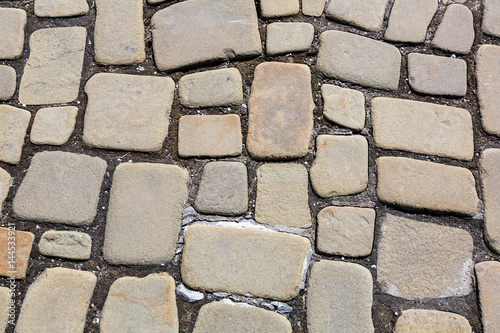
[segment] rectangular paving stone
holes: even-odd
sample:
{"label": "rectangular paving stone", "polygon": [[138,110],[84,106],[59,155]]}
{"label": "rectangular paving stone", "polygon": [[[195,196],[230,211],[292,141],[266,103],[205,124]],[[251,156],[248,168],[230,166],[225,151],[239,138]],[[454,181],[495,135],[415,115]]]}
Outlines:
{"label": "rectangular paving stone", "polygon": [[431,45],[435,47],[449,52],[461,54],[468,54],[471,50],[475,36],[473,15],[467,6],[466,6],[455,3],[448,6],[432,40]]}
{"label": "rectangular paving stone", "polygon": [[402,150],[416,153],[440,156],[471,161],[474,156],[474,140],[471,114],[464,109],[416,101],[380,97],[372,99],[371,114],[375,145],[383,149]]}
{"label": "rectangular paving stone", "polygon": [[[26,276],[26,272],[35,235],[30,232],[20,231],[10,228],[0,228],[0,276],[9,277],[13,277],[16,279],[24,279]],[[13,258],[13,249],[15,252],[15,258]],[[15,259],[13,263],[11,262]]]}
{"label": "rectangular paving stone", "polygon": [[266,29],[266,53],[269,55],[275,55],[284,54],[292,52],[297,52],[308,51],[311,47],[314,37],[314,27],[312,24],[300,22],[276,22],[268,25]]}
{"label": "rectangular paving stone", "polygon": [[279,300],[290,300],[298,294],[302,276],[304,261],[310,248],[310,242],[306,238],[284,233],[235,228],[198,225],[194,225],[187,228],[181,269],[182,279],[184,283],[193,288],[217,292],[226,292],[245,295],[250,294],[256,297],[267,298]]}
{"label": "rectangular paving stone", "polygon": [[89,10],[89,6],[87,0],[34,0],[34,12],[36,16],[41,17],[66,17],[77,16],[86,14]]}
{"label": "rectangular paving stone", "polygon": [[298,14],[300,9],[299,0],[261,0],[259,4],[260,4],[260,11],[261,17],[266,18],[272,18],[288,16]]}
{"label": "rectangular paving stone", "polygon": [[471,172],[464,168],[400,157],[380,157],[377,161],[378,174],[377,195],[382,202],[405,208],[420,210],[462,214],[473,217],[477,211],[478,199],[475,186],[475,180]]}
{"label": "rectangular paving stone", "polygon": [[482,23],[481,28],[483,32],[491,36],[500,37],[500,0],[483,0],[482,3],[484,8],[483,11]]}
{"label": "rectangular paving stone", "polygon": [[0,214],[2,213],[3,203],[7,196],[10,189],[11,183],[12,185],[12,178],[10,174],[5,170],[1,168],[0,169]]}
{"label": "rectangular paving stone", "polygon": [[10,289],[6,287],[0,287],[0,331],[3,332],[6,330],[9,318],[9,309],[11,302],[11,298],[9,294],[10,293]]}
{"label": "rectangular paving stone", "polygon": [[411,309],[407,310],[404,310],[401,315],[397,320],[395,328],[395,333],[417,333],[440,332],[472,333],[472,329],[466,318],[460,315],[454,313],[432,310]]}
{"label": "rectangular paving stone", "polygon": [[302,9],[302,14],[308,16],[313,16],[318,17],[322,15],[324,11],[326,2],[326,0],[303,0],[301,1]]}
{"label": "rectangular paving stone", "polygon": [[64,107],[56,107],[39,109],[36,114],[30,133],[30,141],[35,144],[63,145],[68,141],[75,128],[76,118],[78,112],[78,108],[74,106],[68,106]]}
{"label": "rectangular paving stone", "polygon": [[90,257],[92,245],[92,239],[88,234],[80,232],[70,231],[61,231],[51,230],[43,233],[38,244],[40,253],[45,256],[64,258],[76,260],[88,260]]}
{"label": "rectangular paving stone", "polygon": [[487,242],[494,251],[500,254],[500,170],[500,149],[487,149],[482,152],[480,163],[481,184],[483,193],[484,213],[484,231]]}
{"label": "rectangular paving stone", "polygon": [[21,56],[24,47],[25,27],[27,20],[27,15],[25,11],[21,9],[9,8],[0,8],[0,30],[2,33],[0,36],[0,59],[14,59]]}
{"label": "rectangular paving stone", "polygon": [[382,28],[385,12],[388,4],[388,0],[337,0],[335,1],[331,1],[326,9],[326,17],[332,19],[338,20],[345,23],[370,31],[378,31]]}
{"label": "rectangular paving stone", "polygon": [[475,264],[475,270],[478,283],[479,297],[481,310],[482,322],[484,333],[496,333],[500,332],[500,318],[498,314],[500,313],[500,291],[498,287],[500,284],[500,262],[496,261],[488,261]]}
{"label": "rectangular paving stone", "polygon": [[0,161],[11,164],[18,164],[20,160],[28,126],[31,118],[31,112],[4,104],[0,104]]}
{"label": "rectangular paving stone", "polygon": [[362,92],[352,89],[344,88],[329,84],[323,84],[321,87],[321,93],[324,101],[323,114],[326,119],[339,125],[347,127],[354,130],[363,130],[365,123],[365,99]]}
{"label": "rectangular paving stone", "polygon": [[15,69],[9,66],[4,65],[0,65],[0,101],[6,101],[10,100],[13,96],[16,90],[17,81],[17,77]]}
{"label": "rectangular paving stone", "polygon": [[476,68],[477,92],[480,109],[482,127],[486,133],[500,136],[500,46],[492,45],[481,45],[476,54]]}

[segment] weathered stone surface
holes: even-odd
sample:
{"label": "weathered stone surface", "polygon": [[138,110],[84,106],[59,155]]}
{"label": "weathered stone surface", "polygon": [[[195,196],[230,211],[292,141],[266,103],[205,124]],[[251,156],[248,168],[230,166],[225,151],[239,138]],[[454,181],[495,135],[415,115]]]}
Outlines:
{"label": "weathered stone surface", "polygon": [[207,163],[204,167],[199,189],[196,197],[195,204],[196,210],[203,213],[227,215],[239,215],[245,213],[248,208],[248,182],[247,169],[245,164],[238,162],[231,162],[220,161]]}
{"label": "weathered stone surface", "polygon": [[[451,0],[453,4],[454,3],[464,3],[468,0]],[[442,2],[446,5],[451,1],[449,0],[442,0]]]}
{"label": "weathered stone surface", "polygon": [[308,202],[308,173],[303,165],[291,163],[285,164],[266,164],[259,167],[257,171],[257,196],[255,206],[255,218],[257,222],[266,224],[281,225],[296,227],[307,228],[311,226],[311,217]]}
{"label": "weathered stone surface", "polygon": [[307,301],[307,322],[308,332],[314,333],[323,332],[374,332],[371,315],[373,282],[369,270],[357,264],[322,260],[314,264],[309,282]]}
{"label": "weathered stone surface", "polygon": [[12,98],[16,90],[17,77],[15,69],[9,66],[0,65],[0,101],[6,101]]}
{"label": "weathered stone surface", "polygon": [[292,333],[292,328],[290,322],[283,316],[273,312],[245,304],[232,303],[228,304],[220,302],[212,302],[201,307],[198,317],[197,317],[193,333],[210,333],[214,332],[223,333],[243,332],[254,333],[264,332],[287,333]]}
{"label": "weathered stone surface", "polygon": [[3,203],[7,196],[11,185],[12,183],[12,178],[8,172],[1,168],[0,169],[0,215],[2,212]]}
{"label": "weathered stone surface", "polygon": [[183,282],[193,288],[215,291],[221,291],[239,294],[251,294],[257,297],[268,298],[279,300],[290,300],[298,294],[300,285],[304,261],[311,245],[307,239],[297,236],[283,233],[225,227],[218,227],[195,225],[187,228],[181,270]]}
{"label": "weathered stone surface", "polygon": [[473,241],[471,235],[465,230],[427,223],[387,214],[382,226],[382,233],[378,248],[377,271],[377,278],[383,291],[391,295],[408,299],[438,298],[468,295],[472,290],[472,259]]}
{"label": "weathered stone surface", "polygon": [[82,15],[86,14],[89,10],[89,6],[86,0],[34,0],[34,11],[36,16],[41,17],[68,17]]}
{"label": "weathered stone surface", "polygon": [[43,108],[37,111],[30,134],[30,141],[35,144],[62,145],[67,142],[74,130],[78,108],[74,106],[69,106],[65,107]]}
{"label": "weathered stone surface", "polygon": [[300,9],[299,0],[260,0],[260,13],[263,18],[270,18],[288,16],[298,14]]}
{"label": "weathered stone surface", "polygon": [[13,212],[20,219],[43,222],[62,223],[72,225],[89,225],[93,222],[97,208],[101,186],[107,166],[105,161],[97,157],[57,151],[36,153],[13,201]]}
{"label": "weathered stone surface", "polygon": [[482,262],[475,265],[475,269],[478,282],[479,295],[481,308],[482,321],[484,333],[496,333],[500,332],[500,318],[498,315],[500,312],[500,291],[498,287],[500,284],[500,262],[494,261],[490,261],[488,262]]}
{"label": "weathered stone surface", "polygon": [[7,105],[0,105],[0,161],[12,164],[16,164],[19,163],[21,156],[27,129],[31,118],[31,112]]}
{"label": "weathered stone surface", "polygon": [[326,14],[327,18],[335,19],[360,28],[370,31],[378,31],[381,29],[384,18],[386,7],[387,9],[388,0],[371,0],[367,1],[361,0],[338,0],[330,2],[326,10]]}
{"label": "weathered stone surface", "polygon": [[19,91],[19,101],[23,104],[37,105],[46,104],[65,103],[72,102],[78,97],[86,43],[86,27],[65,27],[63,28],[53,28],[37,30],[30,36],[30,54],[22,75]]}
{"label": "weathered stone surface", "polygon": [[11,303],[11,298],[9,294],[10,292],[9,288],[5,287],[0,287],[0,332],[5,332],[9,318],[9,307]]}
{"label": "weathered stone surface", "polygon": [[392,8],[384,38],[390,41],[399,42],[420,43],[424,42],[427,30],[428,27],[438,7],[438,0],[395,0]]}
{"label": "weathered stone surface", "polygon": [[236,58],[243,58],[256,56],[262,53],[262,49],[258,27],[257,14],[254,1],[250,0],[193,0],[174,4],[157,12],[153,17],[151,22],[153,37],[153,47],[156,66],[161,70],[172,70],[204,63]]}
{"label": "weathered stone surface", "polygon": [[435,47],[450,52],[461,54],[465,54],[469,53],[473,44],[475,35],[473,17],[472,13],[465,5],[453,4],[448,6],[431,43]]}
{"label": "weathered stone surface", "polygon": [[344,88],[329,84],[325,84],[321,86],[321,91],[324,103],[323,115],[326,119],[342,126],[344,126],[354,130],[361,130],[364,128],[365,120],[365,99],[363,93],[357,90]]}
{"label": "weathered stone surface", "polygon": [[314,27],[312,24],[300,22],[276,22],[268,25],[266,29],[266,53],[269,55],[274,55],[285,54],[291,52],[297,52],[308,51],[311,47],[314,37]]}
{"label": "weathered stone surface", "polygon": [[233,114],[226,115],[190,115],[181,117],[179,121],[178,146],[178,152],[180,157],[212,157],[235,156],[241,155],[242,151],[242,138],[240,116]]}
{"label": "weathered stone surface", "polygon": [[463,168],[399,157],[381,157],[377,159],[378,176],[377,195],[382,202],[406,208],[461,214],[471,216],[475,215],[477,211],[478,199],[475,187],[475,181],[471,172]]}
{"label": "weathered stone surface", "polygon": [[27,16],[24,10],[12,8],[0,8],[0,31],[2,31],[0,38],[0,59],[14,59],[22,55],[24,45],[24,40],[25,34],[24,30],[27,20]]}
{"label": "weathered stone surface", "polygon": [[485,236],[488,243],[494,251],[500,254],[500,170],[500,149],[487,149],[483,151],[480,162],[481,186],[482,184],[484,208]]}
{"label": "weathered stone surface", "polygon": [[157,274],[151,274],[143,278],[131,277],[123,277],[116,280],[111,286],[103,308],[101,325],[100,328],[102,333],[111,332],[153,332],[178,333],[178,322],[175,292],[175,282],[173,278],[164,272]]}
{"label": "weathered stone surface", "polygon": [[482,24],[481,28],[484,33],[497,37],[500,37],[500,0],[484,0],[482,3],[484,7],[483,13]]}
{"label": "weathered stone surface", "polygon": [[467,319],[460,315],[454,313],[431,310],[410,309],[408,310],[404,310],[396,322],[395,331],[397,333],[426,333],[430,332],[471,333],[472,329]]}
{"label": "weathered stone surface", "polygon": [[[24,279],[26,276],[26,272],[32,247],[35,236],[32,232],[16,231],[9,228],[0,228],[0,276],[10,277],[12,276],[18,279]],[[12,247],[15,246],[15,262],[12,264]],[[16,242],[14,244],[10,242]]]}
{"label": "weathered stone surface", "polygon": [[223,69],[214,70],[185,75],[179,81],[179,101],[183,106],[191,108],[198,108],[237,105],[243,102],[242,76],[237,68],[225,68]]}
{"label": "weathered stone surface", "polygon": [[27,291],[16,327],[16,332],[21,333],[27,333],[38,332],[42,333],[61,332],[83,332],[85,323],[88,306],[96,284],[97,279],[94,273],[58,267],[56,268],[48,268],[33,282]]}
{"label": "weathered stone surface", "polygon": [[101,73],[95,75],[86,83],[85,90],[89,99],[85,115],[83,135],[83,139],[86,144],[101,148],[142,151],[148,152],[160,150],[168,133],[169,118],[174,95],[175,83],[171,78],[163,77]]}
{"label": "weathered stone surface", "polygon": [[474,147],[472,121],[470,113],[463,109],[422,102],[381,97],[372,99],[371,114],[375,146],[386,149],[403,150],[417,153],[434,155],[466,160],[472,160],[474,153]]}
{"label": "weathered stone surface", "polygon": [[395,46],[382,42],[350,33],[332,30],[323,32],[320,36],[320,46],[317,61],[318,68],[325,76],[370,87],[387,90],[396,90],[399,84],[401,61],[401,55],[399,51]]}
{"label": "weathered stone surface", "polygon": [[312,96],[311,81],[311,75],[309,67],[305,65],[273,62],[259,64],[256,68],[249,101],[249,124],[247,140],[247,148],[251,156],[258,159],[289,159],[301,157],[307,154],[310,139],[312,134],[313,124],[313,111],[315,107]]}
{"label": "weathered stone surface", "polygon": [[38,245],[40,253],[45,256],[57,257],[78,260],[86,260],[90,258],[92,243],[91,237],[86,233],[70,231],[62,231],[50,230],[43,234]]}
{"label": "weathered stone surface", "polygon": [[325,6],[326,0],[302,0],[302,14],[308,16],[313,16],[318,17],[322,15],[325,8]]}
{"label": "weathered stone surface", "polygon": [[311,184],[316,194],[321,197],[327,197],[360,193],[365,190],[368,182],[368,144],[367,139],[360,135],[346,136],[319,135],[316,140],[316,156],[310,171]]}
{"label": "weathered stone surface", "polygon": [[117,167],[113,177],[103,251],[105,260],[112,264],[140,265],[165,263],[173,258],[180,228],[183,205],[187,196],[188,171],[177,166],[155,163],[123,163]]}
{"label": "weathered stone surface", "polygon": [[143,21],[143,0],[122,0],[118,1],[110,0],[96,0],[96,15],[94,35],[94,49],[96,62],[103,65],[128,65],[142,62],[145,58],[145,29]]}
{"label": "weathered stone surface", "polygon": [[485,132],[498,136],[500,136],[500,47],[495,45],[482,45],[477,52],[476,57],[477,94],[478,96],[481,116],[482,126]]}

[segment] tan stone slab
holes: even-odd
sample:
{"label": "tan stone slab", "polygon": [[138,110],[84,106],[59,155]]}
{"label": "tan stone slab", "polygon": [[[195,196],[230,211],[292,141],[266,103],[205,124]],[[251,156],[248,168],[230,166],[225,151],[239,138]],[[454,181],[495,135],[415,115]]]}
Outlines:
{"label": "tan stone slab", "polygon": [[13,277],[16,279],[24,279],[26,276],[26,272],[33,243],[35,236],[32,232],[17,231],[12,228],[0,228],[0,276],[9,277]]}
{"label": "tan stone slab", "polygon": [[84,332],[87,311],[96,283],[97,279],[94,273],[58,267],[56,268],[49,268],[39,275],[35,281],[31,284],[25,296],[19,317],[16,327],[16,333],[28,333],[37,332],[41,333],[64,332],[71,333]]}
{"label": "tan stone slab", "polygon": [[438,0],[395,0],[390,15],[387,28],[385,32],[384,39],[395,42],[423,43],[425,39],[428,27],[438,7]]}
{"label": "tan stone slab", "polygon": [[450,52],[461,54],[465,54],[469,53],[473,44],[475,36],[473,14],[466,6],[458,4],[451,4],[446,10],[444,15],[432,40],[431,45],[437,48]]}
{"label": "tan stone slab", "polygon": [[393,205],[412,209],[461,214],[469,216],[475,215],[477,211],[478,199],[475,186],[475,180],[471,172],[464,168],[400,157],[381,157],[377,159],[378,176],[377,195],[381,201]]}
{"label": "tan stone slab", "polygon": [[6,287],[0,287],[0,332],[5,332],[9,319],[9,314],[11,303],[10,289]]}
{"label": "tan stone slab", "polygon": [[500,136],[500,46],[492,45],[482,45],[477,52],[476,57],[476,67],[477,93],[479,102],[482,126],[486,133]]}
{"label": "tan stone slab", "polygon": [[480,166],[481,184],[483,193],[484,213],[484,231],[487,242],[494,251],[500,254],[500,170],[500,149],[487,149],[483,151],[480,161]]}
{"label": "tan stone slab", "polygon": [[307,299],[307,324],[308,332],[313,333],[333,331],[340,332],[374,332],[371,310],[373,301],[372,290],[373,281],[369,270],[357,264],[324,260],[315,263],[312,269],[309,284]]}
{"label": "tan stone slab", "polygon": [[469,323],[465,317],[454,313],[432,310],[408,309],[410,310],[404,310],[398,319],[395,326],[395,333],[419,333],[438,332],[461,333],[471,333],[472,329]]}
{"label": "tan stone slab", "polygon": [[383,149],[402,150],[418,153],[461,159],[471,161],[474,156],[474,141],[471,115],[467,110],[463,109],[428,103],[400,99],[386,98],[381,97],[372,99],[371,114],[375,145]]}
{"label": "tan stone slab", "polygon": [[280,300],[290,300],[298,294],[301,280],[304,261],[310,248],[310,241],[301,237],[284,233],[225,227],[194,225],[187,228],[181,270],[183,282],[193,288],[211,291],[219,291],[240,294],[251,294],[258,297]]}
{"label": "tan stone slab", "polygon": [[298,14],[300,9],[299,0],[260,0],[260,13],[263,18],[271,18],[287,16]]}
{"label": "tan stone slab", "polygon": [[92,239],[88,234],[80,232],[70,231],[63,231],[49,230],[51,231],[44,232],[38,244],[40,253],[45,256],[64,258],[78,260],[88,260],[90,257],[92,245]]}
{"label": "tan stone slab", "polygon": [[266,53],[269,55],[278,55],[293,52],[299,52],[308,51],[311,47],[314,37],[314,27],[311,23],[295,22],[276,22],[268,25],[266,29]]}
{"label": "tan stone slab", "polygon": [[7,196],[10,189],[11,183],[12,185],[12,178],[10,174],[5,170],[1,168],[0,169],[0,214],[2,213],[3,203]]}
{"label": "tan stone slab", "polygon": [[0,65],[0,101],[7,101],[12,98],[16,90],[17,81],[17,77],[15,69],[9,66],[4,65]]}
{"label": "tan stone slab", "polygon": [[266,62],[256,66],[249,102],[249,124],[247,140],[247,148],[251,156],[257,159],[291,159],[301,157],[307,154],[313,127],[313,111],[315,107],[312,96],[311,75],[309,67],[305,65],[273,62]]}
{"label": "tan stone slab", "polygon": [[75,127],[78,108],[74,106],[65,107],[43,108],[37,111],[30,134],[30,141],[35,144],[63,145],[68,141]]}
{"label": "tan stone slab", "polygon": [[385,12],[388,4],[388,0],[337,0],[335,1],[331,1],[326,9],[326,17],[332,19],[338,20],[345,23],[370,31],[378,31],[382,28]]}
{"label": "tan stone slab", "polygon": [[279,225],[283,225],[293,227],[307,228],[311,226],[311,216],[308,201],[308,174],[305,167],[299,164],[288,163],[286,164],[266,164],[259,167],[257,171],[257,196],[255,206],[255,218],[257,222],[266,224]]}
{"label": "tan stone slab", "polygon": [[31,117],[31,113],[28,111],[7,105],[0,105],[0,161],[12,164],[18,164],[21,158],[22,150],[24,144],[26,133]]}
{"label": "tan stone slab", "polygon": [[323,115],[327,120],[354,130],[363,130],[365,123],[365,99],[363,93],[357,90],[344,88],[329,84],[325,84],[321,86],[321,91],[324,103]]}
{"label": "tan stone slab", "polygon": [[482,2],[484,7],[483,11],[482,24],[481,28],[484,33],[497,37],[500,37],[500,0],[485,0]]}
{"label": "tan stone slab", "polygon": [[500,332],[500,318],[498,314],[500,313],[500,291],[498,287],[500,284],[500,262],[496,261],[489,261],[487,262],[482,262],[475,265],[475,270],[478,283],[479,297],[481,309],[482,322],[484,333],[496,333]]}
{"label": "tan stone slab", "polygon": [[0,37],[0,59],[14,59],[21,56],[24,47],[25,27],[27,20],[27,16],[25,11],[21,9],[9,8],[0,8],[0,30],[2,33]]}
{"label": "tan stone slab", "polygon": [[86,14],[89,10],[89,6],[87,0],[35,0],[34,5],[34,11],[36,16],[41,17],[66,17],[77,16]]}
{"label": "tan stone slab", "polygon": [[301,1],[302,7],[302,14],[308,16],[313,16],[318,17],[322,15],[325,9],[326,0],[303,0]]}
{"label": "tan stone slab", "polygon": [[187,191],[188,171],[177,166],[155,163],[122,163],[116,169],[113,177],[103,251],[105,260],[112,264],[141,265],[165,263],[174,257],[177,239],[180,230],[183,205],[187,197]]}

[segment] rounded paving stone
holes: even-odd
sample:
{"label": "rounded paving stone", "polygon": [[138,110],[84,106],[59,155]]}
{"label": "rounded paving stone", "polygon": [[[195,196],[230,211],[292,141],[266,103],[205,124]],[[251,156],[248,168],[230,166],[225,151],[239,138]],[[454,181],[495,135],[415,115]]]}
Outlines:
{"label": "rounded paving stone", "polygon": [[395,333],[427,333],[431,332],[464,333],[471,333],[472,329],[469,323],[465,317],[454,313],[432,310],[423,310],[412,309],[408,310],[404,310],[400,317],[398,319],[395,326]]}
{"label": "rounded paving stone", "polygon": [[16,90],[17,79],[16,70],[10,66],[0,65],[0,101],[7,101],[12,98]]}
{"label": "rounded paving stone", "polygon": [[312,24],[299,22],[276,22],[268,25],[266,29],[266,53],[269,55],[275,55],[284,54],[292,52],[297,52],[308,51],[311,47],[314,37],[314,27]]}
{"label": "rounded paving stone", "polygon": [[29,111],[21,109],[8,105],[0,104],[0,161],[12,164],[18,164],[20,161],[25,139],[27,129],[31,118],[31,114]]}
{"label": "rounded paving stone", "polygon": [[63,231],[49,230],[51,231],[44,232],[38,244],[40,253],[45,256],[64,258],[78,260],[88,260],[90,257],[92,245],[92,239],[88,234],[80,232],[70,231]]}
{"label": "rounded paving stone", "polygon": [[76,118],[78,112],[78,108],[74,106],[65,107],[43,108],[37,111],[30,134],[30,141],[35,144],[63,145],[68,141],[75,128]]}
{"label": "rounded paving stone", "polygon": [[496,333],[500,332],[500,318],[498,315],[500,312],[500,290],[498,286],[500,285],[500,262],[496,261],[488,261],[475,264],[475,270],[477,278],[481,311],[481,316],[484,332],[485,333]]}
{"label": "rounded paving stone", "polygon": [[500,180],[500,149],[487,149],[483,151],[480,161],[480,167],[481,183],[483,191],[484,213],[484,231],[485,237],[490,247],[496,252],[500,254]]}
{"label": "rounded paving stone", "polygon": [[475,36],[473,17],[472,13],[466,6],[458,4],[453,4],[448,6],[441,22],[430,44],[437,48],[450,52],[462,54],[466,54],[469,53],[473,44]]}
{"label": "rounded paving stone", "polygon": [[25,27],[27,20],[27,15],[25,11],[21,9],[11,8],[0,8],[0,30],[2,33],[0,36],[0,59],[13,59],[18,58],[22,54],[24,46],[25,31]]}

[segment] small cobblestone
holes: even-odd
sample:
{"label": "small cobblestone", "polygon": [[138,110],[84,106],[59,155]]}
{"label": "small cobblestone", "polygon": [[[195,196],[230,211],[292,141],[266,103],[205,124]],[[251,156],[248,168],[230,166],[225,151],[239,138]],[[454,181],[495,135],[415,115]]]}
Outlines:
{"label": "small cobblestone", "polygon": [[[32,232],[17,231],[7,228],[0,228],[0,276],[9,277],[14,276],[15,279],[24,279],[26,276],[30,255],[35,236]],[[11,265],[12,251],[8,249],[12,247],[12,237],[15,237],[15,248],[14,263]]]}
{"label": "small cobblestone", "polygon": [[487,149],[483,151],[480,162],[481,185],[483,190],[484,216],[485,229],[484,231],[485,237],[488,243],[493,250],[500,254],[500,191],[498,190],[500,187],[500,149]]}
{"label": "small cobblestone", "polygon": [[89,6],[86,0],[34,0],[34,12],[36,16],[41,17],[69,17],[82,15],[86,14],[89,10]]}
{"label": "small cobblestone", "polygon": [[307,16],[311,16],[320,17],[323,13],[325,9],[326,0],[302,0],[301,5],[302,3],[302,14]]}
{"label": "small cobblestone", "polygon": [[9,308],[11,300],[11,298],[9,295],[10,289],[5,287],[0,287],[0,310],[0,323],[0,331],[4,332],[6,330],[9,318]]}
{"label": "small cobblestone", "polygon": [[496,333],[500,331],[500,318],[498,314],[500,311],[500,291],[498,287],[500,284],[500,262],[496,261],[479,262],[475,266],[475,270],[478,283],[479,297],[481,309],[482,321],[484,333]]}
{"label": "small cobblestone", "polygon": [[288,16],[294,15],[299,13],[300,7],[299,0],[260,0],[260,13],[263,18],[272,18]]}
{"label": "small cobblestone", "polygon": [[330,2],[326,10],[326,17],[328,18],[335,19],[368,31],[379,31],[382,27],[385,13],[389,0],[338,0]]}
{"label": "small cobblestone", "polygon": [[482,21],[482,31],[487,34],[492,35],[490,36],[500,37],[500,1],[496,0],[483,0],[483,5],[484,7]]}
{"label": "small cobblestone", "polygon": [[473,16],[470,10],[466,6],[458,4],[453,4],[448,6],[441,22],[432,40],[431,45],[435,47],[452,53],[465,54],[469,53],[473,44],[475,36]]}
{"label": "small cobblestone", "polygon": [[44,108],[37,110],[30,134],[30,141],[35,144],[63,145],[68,141],[74,130],[78,108],[73,106],[68,106],[66,107]]}
{"label": "small cobblestone", "polygon": [[337,124],[359,131],[363,129],[365,124],[365,99],[363,93],[357,90],[344,88],[329,84],[325,84],[321,86],[321,91],[324,103],[323,114],[326,119]]}
{"label": "small cobblestone", "polygon": [[482,126],[487,133],[500,136],[500,47],[495,45],[482,45],[477,52],[476,57],[477,94],[479,102]]}
{"label": "small cobblestone", "polygon": [[408,310],[404,310],[402,314],[398,319],[396,323],[395,330],[396,333],[417,333],[440,332],[472,333],[472,329],[466,318],[454,313],[432,310],[410,309]]}
{"label": "small cobblestone", "polygon": [[14,68],[10,67],[11,66],[0,65],[0,101],[7,101],[11,99],[14,95],[16,90],[17,78],[16,72]]}
{"label": "small cobblestone", "polygon": [[311,47],[314,37],[314,26],[308,23],[294,22],[276,22],[268,25],[266,29],[267,32],[266,37],[266,53],[269,55],[276,55],[285,54],[291,52],[299,52],[308,51]]}
{"label": "small cobblestone", "polygon": [[90,235],[81,232],[69,231],[63,231],[49,230],[51,231],[44,232],[38,244],[40,253],[45,256],[64,258],[79,260],[88,260],[91,254],[92,242]]}
{"label": "small cobblestone", "polygon": [[5,170],[1,168],[0,169],[0,215],[2,212],[3,204],[5,199],[7,196],[11,186],[12,182],[12,178],[10,174]]}
{"label": "small cobblestone", "polygon": [[27,15],[24,10],[12,8],[0,8],[0,30],[2,33],[0,37],[0,59],[14,59],[20,57],[24,48],[25,27],[27,20]]}
{"label": "small cobblestone", "polygon": [[21,156],[27,129],[31,118],[31,113],[28,111],[7,105],[0,104],[0,161],[12,164],[18,164],[20,160]]}

